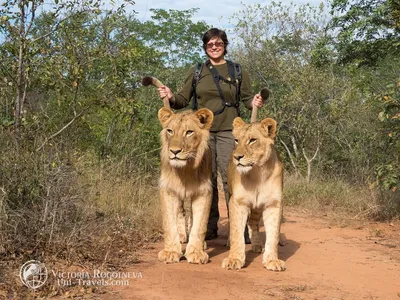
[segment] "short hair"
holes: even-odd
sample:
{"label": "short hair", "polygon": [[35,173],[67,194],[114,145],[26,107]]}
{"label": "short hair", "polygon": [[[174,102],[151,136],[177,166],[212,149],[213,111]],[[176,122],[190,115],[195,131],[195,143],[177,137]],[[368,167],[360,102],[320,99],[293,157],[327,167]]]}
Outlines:
{"label": "short hair", "polygon": [[205,33],[204,34],[202,39],[203,43],[203,48],[206,54],[207,54],[206,50],[207,48],[207,44],[211,39],[216,37],[221,39],[224,43],[224,55],[228,54],[227,53],[227,47],[229,43],[228,39],[227,38],[226,32],[217,28],[211,28]]}

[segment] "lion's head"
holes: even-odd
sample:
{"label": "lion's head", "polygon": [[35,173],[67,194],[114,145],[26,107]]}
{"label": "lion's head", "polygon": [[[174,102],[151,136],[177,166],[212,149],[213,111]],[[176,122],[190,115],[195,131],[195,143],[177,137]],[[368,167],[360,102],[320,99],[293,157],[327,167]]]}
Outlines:
{"label": "lion's head", "polygon": [[212,112],[208,109],[203,108],[195,112],[190,111],[186,111],[175,115],[170,109],[165,108],[161,108],[158,113],[158,117],[163,128],[160,134],[162,143],[162,159],[168,160],[169,164],[175,168],[182,168],[192,163],[195,168],[199,166],[205,152],[208,148],[209,133],[214,117]]}
{"label": "lion's head", "polygon": [[233,135],[235,139],[235,148],[232,154],[234,163],[239,173],[245,174],[251,170],[255,166],[261,166],[265,164],[270,157],[272,152],[277,125],[276,121],[270,118],[267,118],[258,123],[246,124],[240,117],[236,117],[233,123]]}

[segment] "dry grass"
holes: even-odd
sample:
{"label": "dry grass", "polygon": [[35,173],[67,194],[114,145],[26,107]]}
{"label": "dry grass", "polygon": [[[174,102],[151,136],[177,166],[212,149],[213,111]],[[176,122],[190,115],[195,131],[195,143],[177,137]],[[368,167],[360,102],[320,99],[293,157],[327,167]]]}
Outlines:
{"label": "dry grass", "polygon": [[117,171],[111,167],[103,168],[79,167],[75,169],[61,167],[43,177],[47,193],[18,207],[11,207],[10,200],[5,188],[0,190],[0,297],[12,299],[46,298],[52,296],[65,296],[72,297],[101,292],[99,288],[77,286],[71,287],[58,286],[50,276],[45,286],[35,293],[23,286],[18,276],[19,268],[27,260],[38,260],[45,263],[48,268],[64,271],[71,270],[123,270],[125,266],[138,262],[137,250],[150,242],[161,238],[157,185],[146,177],[138,174],[134,177],[126,178],[119,176]]}
{"label": "dry grass", "polygon": [[128,179],[110,174],[104,175],[104,171],[98,178],[94,179],[95,184],[88,189],[90,202],[96,209],[96,214],[103,218],[107,216],[111,217],[116,226],[124,230],[136,230],[146,234],[147,238],[151,239],[159,237],[159,232],[161,225],[161,217],[159,207],[159,199],[157,183],[154,179],[157,175],[149,176],[143,176],[139,175],[134,178]]}
{"label": "dry grass", "polygon": [[340,179],[332,180],[315,180],[310,183],[301,178],[296,178],[290,175],[285,178],[284,193],[286,205],[297,207],[312,213],[328,215],[330,218],[335,219],[340,222],[344,220],[383,219],[399,218],[400,214],[400,204],[398,200],[398,194],[390,191],[386,193],[371,189],[366,186],[358,186],[352,185]]}
{"label": "dry grass", "polygon": [[[65,270],[123,270],[125,266],[132,265],[138,261],[137,251],[151,242],[161,238],[161,220],[158,197],[157,174],[145,173],[131,173],[127,176],[120,164],[106,166],[94,164],[90,166],[90,158],[68,165],[56,160],[50,164],[40,157],[18,157],[18,165],[10,154],[3,163],[3,170],[10,173],[0,175],[0,245],[0,298],[19,299],[58,297],[81,297],[103,292],[101,288],[85,287],[80,286],[66,287],[59,286],[50,277],[47,284],[34,293],[21,284],[18,276],[19,268],[24,262],[34,259],[45,263],[50,269]],[[318,214],[326,214],[339,220],[377,218],[388,212],[396,212],[396,197],[392,195],[388,202],[383,202],[376,192],[364,187],[353,186],[340,180],[306,182],[288,175],[285,180],[284,192],[286,205]]]}

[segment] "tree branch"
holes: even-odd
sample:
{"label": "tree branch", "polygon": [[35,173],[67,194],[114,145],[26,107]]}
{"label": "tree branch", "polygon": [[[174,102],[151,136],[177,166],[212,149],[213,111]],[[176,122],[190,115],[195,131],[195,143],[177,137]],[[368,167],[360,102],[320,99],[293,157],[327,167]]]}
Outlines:
{"label": "tree branch", "polygon": [[311,181],[311,164],[314,159],[315,159],[317,154],[319,150],[319,143],[318,141],[318,145],[316,150],[312,158],[310,160],[307,156],[303,147],[302,149],[303,155],[307,162],[307,182],[310,183]]}
{"label": "tree branch", "polygon": [[290,137],[290,139],[291,139],[294,151],[296,157],[299,157],[298,150],[295,138],[292,134]]}
{"label": "tree branch", "polygon": [[1,63],[2,67],[7,74],[14,83],[17,83],[17,81],[8,70],[4,64],[2,60]]}
{"label": "tree branch", "polygon": [[[34,43],[49,36],[50,35],[55,31],[56,31],[61,24],[70,18],[74,16],[71,14],[62,19],[47,33],[37,38],[30,41],[30,43]],[[58,11],[54,14],[57,15]],[[87,12],[85,11],[80,12],[82,13],[83,12]],[[86,10],[88,11],[90,10]]]}
{"label": "tree branch", "polygon": [[296,165],[293,159],[293,156],[290,150],[286,144],[282,139],[279,139],[280,142],[284,147],[286,151],[287,152],[290,159],[292,165],[294,169],[297,174],[300,174]]}
{"label": "tree branch", "polygon": [[26,36],[27,37],[32,26],[35,18],[36,7],[35,2],[32,3],[31,14],[31,19],[27,28],[25,31],[25,37],[24,37],[26,40]]}
{"label": "tree branch", "polygon": [[302,148],[303,155],[307,162],[311,162],[316,158],[317,154],[319,151],[319,143],[317,147],[317,148],[312,158],[310,160],[307,156],[305,152],[305,150],[306,149]]}
{"label": "tree branch", "polygon": [[69,122],[58,131],[50,136],[51,137],[46,138],[42,145],[36,149],[37,152],[41,150],[50,140],[54,138],[60,134],[71,125],[73,124],[73,122],[81,116],[83,115],[83,113],[87,111],[90,107],[90,105],[89,105],[78,114],[73,117]]}

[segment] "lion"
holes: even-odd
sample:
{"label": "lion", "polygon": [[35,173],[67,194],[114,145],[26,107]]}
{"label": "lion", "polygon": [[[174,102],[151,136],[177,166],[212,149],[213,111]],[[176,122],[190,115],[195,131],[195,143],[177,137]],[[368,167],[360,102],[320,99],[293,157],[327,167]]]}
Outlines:
{"label": "lion", "polygon": [[208,254],[204,252],[204,247],[207,224],[211,206],[212,196],[212,187],[211,178],[212,174],[211,157],[211,151],[208,145],[209,133],[214,117],[212,112],[206,108],[200,109],[196,112],[188,111],[176,114],[166,107],[159,109],[158,118],[163,128],[160,134],[162,143],[161,156],[160,197],[162,213],[164,236],[164,249],[158,253],[158,258],[161,262],[170,263],[178,263],[182,255],[181,243],[187,242],[187,230],[185,223],[184,207],[188,200],[191,205],[191,221],[189,239],[185,253],[185,257],[189,263],[204,264],[208,262]]}
{"label": "lion", "polygon": [[232,153],[228,168],[228,181],[230,197],[229,206],[230,232],[230,249],[229,256],[223,260],[222,267],[226,269],[241,269],[245,263],[245,243],[243,234],[247,222],[253,251],[262,253],[262,246],[259,234],[259,221],[262,216],[266,233],[265,249],[263,255],[263,265],[267,270],[282,271],[286,269],[284,261],[278,259],[278,247],[282,214],[283,172],[282,162],[274,145],[277,124],[275,120],[267,118],[258,123],[247,124],[238,116],[233,123],[233,135],[235,139],[235,147]]}

